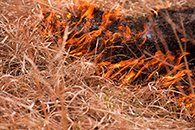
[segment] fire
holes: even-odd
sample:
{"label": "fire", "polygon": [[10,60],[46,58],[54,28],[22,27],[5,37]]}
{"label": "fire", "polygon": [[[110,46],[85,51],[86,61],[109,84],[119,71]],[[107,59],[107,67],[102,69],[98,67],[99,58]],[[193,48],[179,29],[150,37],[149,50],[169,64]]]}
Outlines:
{"label": "fire", "polygon": [[71,18],[71,13],[69,13],[65,16],[67,16],[67,18]]}
{"label": "fire", "polygon": [[[67,25],[69,28],[68,33],[68,37],[65,44],[65,49],[70,51],[68,52],[74,56],[83,57],[81,56],[90,57],[88,62],[95,62],[97,68],[103,67],[105,71],[97,70],[97,74],[101,75],[105,78],[111,79],[118,82],[118,85],[124,84],[128,84],[130,82],[138,82],[138,78],[143,82],[149,81],[153,81],[158,85],[160,82],[159,89],[172,89],[185,88],[182,84],[178,85],[177,83],[187,76],[188,69],[187,71],[184,65],[181,61],[184,55],[178,52],[177,58],[169,52],[164,55],[161,51],[157,51],[153,57],[147,58],[143,55],[139,57],[132,57],[115,63],[112,57],[114,51],[121,47],[128,41],[132,41],[141,36],[144,40],[139,44],[139,48],[144,44],[147,39],[147,34],[150,33],[150,27],[145,24],[144,31],[136,34],[133,33],[128,25],[121,24],[124,18],[117,13],[112,10],[108,12],[97,12],[97,6],[91,5],[87,2],[85,2],[78,7],[78,18],[74,22],[70,19],[74,17],[71,13],[65,13],[63,16],[55,12],[43,12],[43,21],[41,25],[44,35],[48,38],[52,37],[57,39],[57,44],[62,44],[63,38],[63,33]],[[191,100],[195,95],[190,94],[186,97],[182,97],[178,100],[186,103],[186,107],[189,108],[195,105],[194,100]],[[164,75],[160,75],[158,79],[155,79],[156,75],[166,66],[172,69],[168,74]],[[157,13],[160,8],[157,4],[157,10],[153,13]],[[116,28],[117,32],[113,32],[112,28]],[[168,8],[171,2],[167,2],[167,6]],[[186,42],[185,39],[181,39],[182,42]],[[100,15],[102,16],[97,19],[95,18]],[[185,52],[185,56],[190,53]],[[137,50],[131,52],[134,54]],[[174,60],[174,64],[170,62]],[[191,77],[193,75],[190,70]],[[112,24],[115,23],[115,26]],[[119,40],[119,42],[115,41]]]}
{"label": "fire", "polygon": [[158,15],[159,10],[163,8],[167,8],[171,7],[172,3],[170,1],[166,1],[166,5],[163,7],[160,6],[162,5],[156,5],[155,8],[157,10],[153,10],[153,13],[156,15]]}
{"label": "fire", "polygon": [[188,42],[188,40],[184,38],[183,39],[182,37],[181,42]]}

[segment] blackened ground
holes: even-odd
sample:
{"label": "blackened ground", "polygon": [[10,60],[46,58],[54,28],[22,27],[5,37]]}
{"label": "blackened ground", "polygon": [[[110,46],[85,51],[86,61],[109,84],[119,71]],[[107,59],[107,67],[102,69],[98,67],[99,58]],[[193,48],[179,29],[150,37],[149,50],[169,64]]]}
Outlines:
{"label": "blackened ground", "polygon": [[[95,38],[91,44],[91,50],[93,50],[94,49],[96,45],[97,39],[100,39],[100,43],[106,34],[107,29],[108,30],[112,32],[112,34],[119,32],[120,32],[118,28],[120,26],[124,26],[122,27],[128,26],[131,30],[132,40],[123,42],[121,41],[125,38],[122,36],[117,37],[112,43],[108,43],[108,45],[121,46],[121,48],[113,48],[110,50],[103,50],[107,53],[111,51],[112,53],[111,63],[117,63],[121,61],[122,60],[126,60],[130,58],[136,56],[131,52],[133,52],[139,57],[143,54],[139,51],[145,51],[144,50],[154,55],[157,50],[155,46],[155,42],[153,38],[154,33],[153,35],[150,31],[147,35],[147,39],[143,46],[139,49],[138,45],[143,41],[143,36],[137,37],[135,37],[136,34],[144,31],[144,25],[147,25],[148,28],[150,28],[150,24],[152,26],[147,18],[141,17],[137,19],[131,18],[132,17],[121,18],[119,19],[114,17],[110,17],[111,23],[107,25],[106,29],[105,29],[100,36]],[[177,25],[182,29],[182,27],[181,23],[183,23],[186,34],[188,34],[191,38],[195,39],[195,8],[187,8],[189,9],[175,11],[171,10],[167,10],[173,22]],[[168,46],[168,49],[174,53],[175,55],[177,50],[180,50],[177,39],[176,38],[173,32],[171,25],[159,14],[158,16],[154,16],[153,19],[155,24],[159,27],[162,34]],[[75,37],[79,37],[84,34],[96,30],[98,30],[101,24],[102,20],[103,12],[95,8],[94,13],[94,17],[91,21],[91,24],[89,29],[81,32],[81,33],[75,36]],[[195,56],[195,45],[193,45],[189,40],[186,45],[186,51],[191,53],[188,57],[188,61],[192,60]],[[80,24],[79,24],[75,31],[77,31],[81,29],[86,22],[87,21],[84,17],[82,21]],[[157,34],[157,44],[161,47],[161,51],[165,53],[164,47],[161,42]],[[184,38],[187,39],[182,34],[178,33],[178,35],[180,39]],[[80,15],[79,18],[74,18],[78,20],[80,19]],[[165,9],[160,11],[165,12]],[[156,29],[154,28],[154,29],[156,33]],[[183,42],[183,46],[184,48],[184,44]],[[119,55],[121,56],[116,56]]]}
{"label": "blackened ground", "polygon": [[[182,10],[182,9],[175,11],[171,10],[167,10],[173,22],[182,29],[184,29],[185,33],[191,37],[191,38],[195,39],[195,8],[189,8]],[[159,27],[168,46],[169,50],[173,52],[173,54],[176,54],[176,51],[181,49],[180,48],[178,42],[173,32],[173,30],[170,24],[166,21],[164,17],[160,16],[162,15],[160,14],[163,13],[166,15],[165,10],[161,10],[161,12],[159,15],[154,17],[154,23]],[[190,53],[191,54],[187,56],[188,60],[188,61],[193,60],[190,62],[195,63],[195,59],[194,61],[193,59],[195,58],[195,45],[188,39],[183,35],[178,32],[177,33],[180,39],[183,39],[181,38],[188,40],[187,44],[186,42],[186,51]],[[154,40],[147,40],[145,44],[144,44],[142,48],[145,49],[150,52],[155,52],[155,47],[153,46],[149,46],[154,44]],[[161,51],[165,52],[164,48],[158,36],[159,35],[156,35],[158,39],[158,44],[162,49]],[[183,43],[181,42],[183,46],[184,49],[185,47],[185,43]],[[182,26],[183,23],[183,28]],[[155,28],[154,29],[156,32]],[[190,64],[192,65],[194,64]]]}
{"label": "blackened ground", "polygon": [[[155,34],[157,38],[156,43],[160,48],[161,51],[165,54],[166,52],[158,34],[156,27],[158,27],[162,35],[166,42],[168,48],[172,53],[172,54],[176,55],[180,49],[178,42],[173,32],[171,25],[159,14],[152,17],[154,24],[150,23],[147,17],[140,17],[136,19],[131,17],[117,17],[114,15],[109,17],[110,23],[103,27],[104,28],[101,34],[96,37],[92,38],[90,43],[86,43],[86,45],[81,48],[80,51],[85,50],[94,50],[97,45],[97,40],[100,40],[97,48],[101,48],[98,53],[102,56],[97,60],[98,62],[109,61],[112,63],[118,63],[123,60],[127,60],[133,57],[137,58],[143,55],[144,50],[151,54],[154,55],[157,50],[155,44],[154,36]],[[69,30],[72,30],[72,33],[68,35],[68,40],[71,39],[78,38],[87,33],[98,30],[102,27],[103,17],[109,12],[104,12],[95,7],[93,14],[93,18],[90,19],[85,17],[81,17],[84,11],[80,12],[76,15],[72,15],[66,22],[69,26]],[[185,33],[195,40],[195,8],[185,8],[187,9],[173,10],[166,9],[171,17],[172,21],[182,29],[182,23],[184,26]],[[186,39],[187,41],[186,43],[182,43],[183,48],[186,48],[186,51],[190,53],[187,57],[190,62],[190,68],[194,67],[195,59],[194,61],[195,55],[195,46],[190,40],[185,38],[185,36],[177,32],[179,39]],[[106,37],[108,31],[112,33],[111,39],[114,35],[114,34],[118,33],[122,34],[126,31],[122,32],[119,28],[120,26],[129,27],[131,31],[131,40],[127,40],[124,35],[118,36],[113,41],[109,40],[106,44],[103,41],[107,40],[108,37]],[[59,27],[52,31],[60,30],[64,30],[64,26],[58,26],[56,20],[63,20],[56,17],[51,23],[55,29],[55,27]],[[68,50],[71,46],[72,51],[73,50],[79,47],[72,44],[67,44]],[[147,28],[149,34],[145,34],[137,36],[138,33],[143,32]],[[144,44],[140,48],[139,45],[144,41],[144,35],[147,39]],[[90,22],[90,26],[83,29],[84,25],[88,22]],[[55,37],[58,39],[63,35],[63,31]],[[154,35],[150,30],[151,27],[154,27]],[[160,10],[160,12],[165,13],[165,8],[164,10]],[[88,41],[85,38],[81,43],[81,45],[84,41]],[[86,6],[86,11],[88,9]],[[47,14],[45,18],[49,15]],[[82,31],[78,33],[81,29]],[[79,24],[75,23],[79,22]],[[113,46],[110,48],[108,47]]]}

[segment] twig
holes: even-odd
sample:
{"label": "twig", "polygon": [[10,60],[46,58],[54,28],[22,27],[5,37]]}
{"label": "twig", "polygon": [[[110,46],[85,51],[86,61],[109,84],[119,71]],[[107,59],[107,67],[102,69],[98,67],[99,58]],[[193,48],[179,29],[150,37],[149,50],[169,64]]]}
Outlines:
{"label": "twig", "polygon": [[[160,33],[160,31],[158,27],[154,24],[154,19],[153,21],[152,16],[150,12],[148,12],[149,17],[149,21],[151,24],[152,25],[151,30],[152,34],[153,34],[155,46],[158,51],[161,51],[160,47],[157,42],[157,39],[156,34],[154,30],[154,26],[157,30],[157,32],[163,45],[167,54],[168,50],[169,52],[168,46],[164,39],[162,35],[162,33]],[[165,68],[167,72],[171,72],[170,71],[169,67],[165,65]],[[163,61],[164,60],[161,54],[160,53],[160,57]]]}
{"label": "twig", "polygon": [[[148,52],[144,50],[143,52],[147,55],[152,57],[153,58],[154,58],[167,65],[174,68],[175,66],[163,60],[158,58],[155,56],[154,56]],[[181,70],[180,68],[179,70]]]}
{"label": "twig", "polygon": [[[184,57],[184,60],[187,71],[187,74],[189,82],[191,89],[192,94],[194,95],[194,93],[192,81],[190,74],[190,72],[187,59],[181,43],[176,31],[176,28],[179,32],[178,28],[181,29],[177,26],[176,26],[175,22],[174,24],[170,17],[167,10],[164,11],[166,11],[166,15],[163,13],[161,13],[166,20],[171,26],[178,42],[180,49],[181,50]],[[182,29],[182,35],[184,33],[185,34]],[[187,38],[187,33],[186,36]]]}
{"label": "twig", "polygon": [[[167,22],[172,26],[174,26],[175,30],[176,30],[183,35],[185,35],[187,39],[189,39],[195,46],[195,40],[188,35],[178,26],[169,18],[161,11],[158,12],[167,20]],[[166,10],[166,12],[167,12],[167,11]]]}

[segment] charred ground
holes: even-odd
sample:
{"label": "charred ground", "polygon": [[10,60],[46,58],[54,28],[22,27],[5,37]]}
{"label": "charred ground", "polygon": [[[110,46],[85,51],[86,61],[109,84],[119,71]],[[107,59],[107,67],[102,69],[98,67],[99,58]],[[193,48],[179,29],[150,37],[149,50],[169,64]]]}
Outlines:
{"label": "charred ground", "polygon": [[[92,18],[87,18],[89,17],[82,15],[87,11],[88,7],[84,7],[81,12],[79,10],[73,13],[69,19],[65,20],[62,18],[54,18],[51,24],[54,28],[52,32],[58,31],[62,33],[56,35],[52,35],[56,42],[64,35],[64,31],[65,25],[69,25],[69,29],[72,32],[68,35],[67,44],[67,49],[73,50],[77,49],[77,52],[83,52],[83,55],[93,55],[96,48],[98,50],[95,55],[102,54],[97,58],[93,57],[96,63],[107,61],[113,63],[118,63],[121,61],[127,60],[133,57],[137,58],[143,55],[146,57],[150,57],[143,52],[145,51],[154,56],[157,51],[161,51],[165,54],[168,50],[177,58],[179,52],[181,52],[178,42],[171,26],[163,15],[167,15],[167,11],[174,23],[181,29],[183,29],[183,33],[177,31],[177,34],[182,43],[183,47],[185,51],[191,53],[186,56],[189,62],[190,68],[193,68],[195,61],[194,59],[195,55],[195,43],[186,37],[186,34],[194,40],[195,30],[195,8],[188,8],[176,10],[165,9],[161,9],[157,15],[151,12],[151,21],[146,17],[133,18],[133,17],[118,16],[113,12],[104,12],[97,8],[94,9],[92,15],[91,13]],[[91,35],[91,33],[101,29],[102,27],[102,31],[95,37],[91,37],[91,39],[86,39],[91,36],[82,37],[84,38],[81,41],[81,37],[85,35]],[[80,42],[69,43],[70,39],[80,40]],[[64,24],[58,25],[59,21],[66,21]],[[109,18],[105,22],[105,17],[110,13]],[[125,36],[128,31],[129,35],[129,40]],[[46,13],[45,18],[47,18],[51,13]],[[89,27],[85,27],[87,23],[89,23]],[[128,26],[130,30],[126,30]],[[181,40],[184,38],[185,42]],[[121,27],[123,29],[118,29]],[[49,38],[51,41],[51,36]],[[154,35],[152,32],[153,29]],[[168,48],[167,50],[164,48]],[[42,22],[45,23],[45,21]],[[107,43],[104,42],[107,41]],[[161,71],[164,72],[164,70]]]}

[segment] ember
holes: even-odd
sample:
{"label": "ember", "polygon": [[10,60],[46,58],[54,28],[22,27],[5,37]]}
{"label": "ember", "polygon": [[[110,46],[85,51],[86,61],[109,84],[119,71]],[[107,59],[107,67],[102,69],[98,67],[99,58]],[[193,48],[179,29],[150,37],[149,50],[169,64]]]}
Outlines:
{"label": "ember", "polygon": [[[129,17],[125,17],[118,14],[117,10],[111,10],[108,12],[101,11],[98,6],[91,5],[87,2],[80,5],[75,12],[69,12],[62,15],[55,12],[43,12],[43,19],[40,27],[41,27],[46,38],[54,44],[59,45],[63,42],[64,31],[67,26],[69,27],[68,34],[64,49],[68,51],[72,56],[85,57],[96,65],[97,69],[97,74],[117,82],[118,85],[125,84],[140,84],[144,82],[154,81],[157,89],[174,89],[182,92],[187,96],[179,97],[179,101],[185,103],[187,108],[191,108],[195,105],[194,96],[194,90],[195,86],[190,86],[187,81],[186,83],[181,82],[185,80],[190,81],[187,77],[187,73],[190,73],[190,77],[194,77],[193,73],[185,68],[183,57],[186,56],[189,60],[194,58],[195,52],[194,53],[195,47],[192,40],[191,42],[189,38],[183,38],[185,35],[177,33],[183,43],[185,42],[185,53],[179,52],[179,47],[171,27],[166,21],[162,14],[166,11],[158,9],[153,13],[159,14],[152,18],[153,20],[158,26],[155,25],[149,22],[148,18],[141,18],[136,21]],[[189,29],[190,27],[195,26],[194,19],[184,21],[184,27],[192,32],[186,32],[186,35],[191,36],[195,35],[195,29],[193,30]],[[180,10],[178,11],[168,11],[172,19],[181,15],[185,18],[185,10]],[[195,9],[190,9],[191,15],[193,15]],[[152,30],[156,33],[157,34],[152,34]],[[167,3],[168,8],[171,3]],[[175,22],[180,24],[180,20]],[[192,109],[192,116],[194,116],[193,111]],[[181,89],[187,90],[185,92]],[[168,48],[168,51],[164,48]],[[187,23],[186,21],[191,21]]]}

